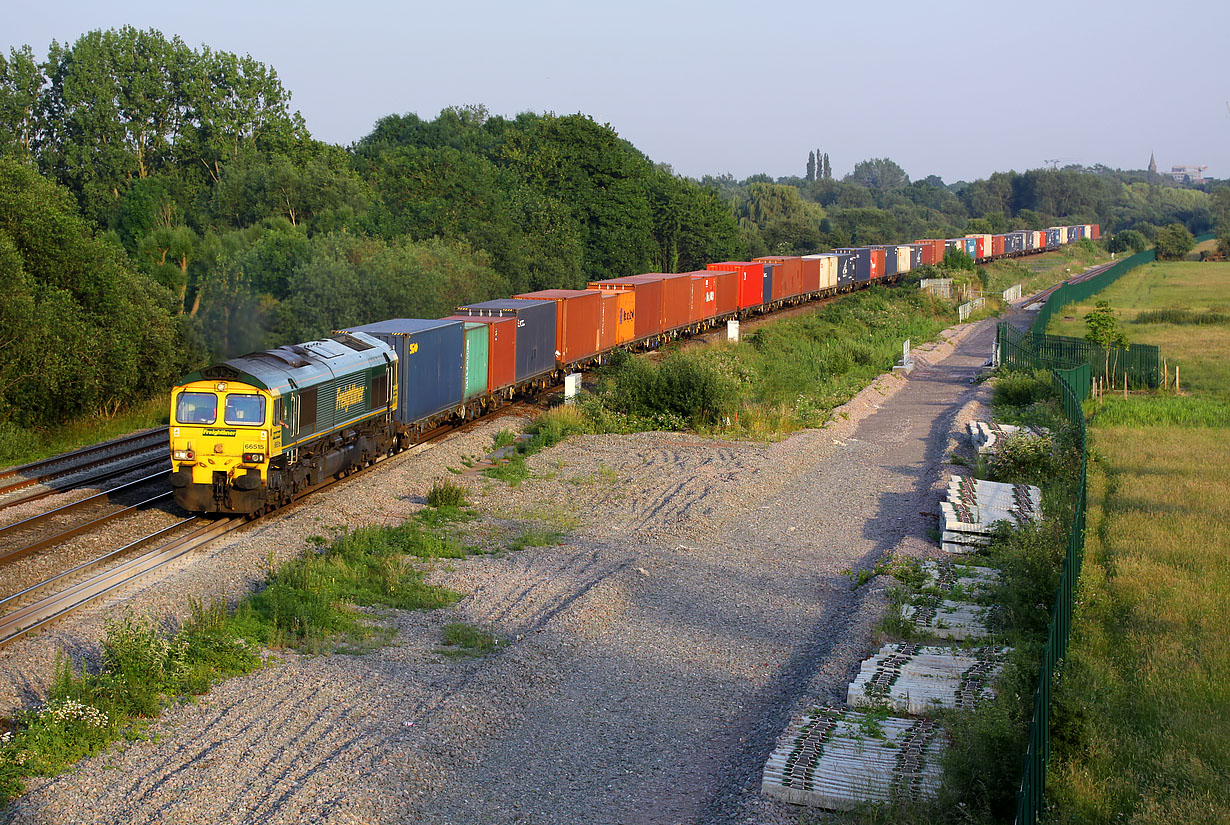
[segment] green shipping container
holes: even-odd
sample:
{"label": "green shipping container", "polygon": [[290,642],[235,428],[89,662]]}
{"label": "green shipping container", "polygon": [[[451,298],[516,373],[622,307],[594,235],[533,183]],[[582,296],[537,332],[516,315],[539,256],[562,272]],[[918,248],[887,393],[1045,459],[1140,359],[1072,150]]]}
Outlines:
{"label": "green shipping container", "polygon": [[465,323],[465,374],[464,395],[466,399],[487,393],[488,387],[489,347],[489,331],[487,325],[476,323]]}

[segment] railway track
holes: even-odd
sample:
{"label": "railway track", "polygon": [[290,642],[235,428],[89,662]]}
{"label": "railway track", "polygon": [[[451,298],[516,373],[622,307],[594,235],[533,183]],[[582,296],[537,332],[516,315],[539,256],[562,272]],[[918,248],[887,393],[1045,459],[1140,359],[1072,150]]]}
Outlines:
{"label": "railway track", "polygon": [[[140,470],[147,470],[162,464],[169,468],[167,427],[148,431],[0,472],[0,498],[37,485],[48,488],[23,495],[10,497],[0,502],[0,509],[39,500],[48,496],[107,480]],[[145,459],[123,464],[117,467],[112,465],[150,453]]]}
{"label": "railway track", "polygon": [[[0,600],[0,649],[99,600],[162,570],[188,553],[259,520],[261,516],[250,520],[239,517],[216,520],[199,517],[187,518],[24,589]],[[463,433],[494,418],[517,413],[533,406],[534,402],[524,401],[509,405],[486,416],[459,424],[440,427],[425,434],[420,441],[398,454],[380,459],[376,465],[394,458],[424,452],[451,435]],[[165,492],[104,517],[39,542],[39,550],[71,535],[77,535],[138,508],[171,496]],[[301,504],[306,497],[335,483],[341,479],[331,479],[307,490],[292,503],[274,512],[283,513]],[[185,527],[191,528],[187,534],[162,542],[168,535]],[[17,557],[15,552],[0,556],[0,564]],[[26,521],[44,520],[49,514],[42,514]],[[22,547],[22,556],[35,551]]]}
{"label": "railway track", "polygon": [[[164,490],[133,503],[60,531],[50,533],[27,544],[6,550],[0,549],[0,566],[82,534],[109,522],[135,512],[157,502],[169,500],[172,494],[170,490]],[[74,512],[109,503],[123,494],[166,479],[170,470],[155,473],[145,477],[44,512],[20,521],[0,527],[0,539],[22,534],[48,522]]]}
{"label": "railway track", "polygon": [[1031,297],[1029,304],[1044,302],[1058,289],[1065,284],[1076,284],[1087,280],[1100,274],[1108,269],[1116,263],[1114,261],[1106,264],[1100,265],[1070,278],[1063,282],[1040,292]]}

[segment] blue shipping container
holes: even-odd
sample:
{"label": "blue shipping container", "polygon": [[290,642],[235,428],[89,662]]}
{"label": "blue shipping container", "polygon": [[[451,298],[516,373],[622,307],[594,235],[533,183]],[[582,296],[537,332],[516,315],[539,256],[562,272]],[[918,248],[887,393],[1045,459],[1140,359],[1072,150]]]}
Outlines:
{"label": "blue shipping container", "polygon": [[854,281],[859,282],[868,282],[871,278],[871,248],[847,248],[837,250],[839,254],[846,253],[850,255],[850,261],[853,271]]}
{"label": "blue shipping container", "polygon": [[837,274],[837,281],[839,286],[849,284],[855,282],[855,269],[854,256],[849,252],[844,252],[838,251]]}
{"label": "blue shipping container", "polygon": [[390,345],[397,353],[399,364],[397,421],[406,426],[462,404],[464,388],[465,331],[463,322],[414,319],[393,319],[345,329],[346,332],[363,332]]}
{"label": "blue shipping container", "polygon": [[552,300],[509,299],[494,299],[457,308],[457,314],[498,317],[515,317],[517,321],[515,356],[515,380],[519,383],[555,370],[556,330],[556,302]]}

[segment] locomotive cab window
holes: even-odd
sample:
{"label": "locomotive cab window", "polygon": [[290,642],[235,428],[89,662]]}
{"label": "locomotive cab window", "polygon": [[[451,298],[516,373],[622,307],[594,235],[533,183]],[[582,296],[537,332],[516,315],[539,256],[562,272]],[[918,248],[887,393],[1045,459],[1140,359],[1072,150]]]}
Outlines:
{"label": "locomotive cab window", "polygon": [[227,396],[225,404],[224,420],[227,425],[250,426],[258,426],[264,423],[265,404],[263,396],[252,394],[232,394]]}
{"label": "locomotive cab window", "polygon": [[217,417],[217,396],[209,392],[181,392],[178,397],[176,405],[176,421],[180,424],[191,424],[206,425],[213,424]]}

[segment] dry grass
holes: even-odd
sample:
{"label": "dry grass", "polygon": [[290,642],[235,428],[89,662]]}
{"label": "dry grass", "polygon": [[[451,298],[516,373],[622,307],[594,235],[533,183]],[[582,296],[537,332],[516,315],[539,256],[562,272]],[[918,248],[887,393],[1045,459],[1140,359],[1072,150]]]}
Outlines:
{"label": "dry grass", "polygon": [[1230,624],[1230,512],[1225,505],[1230,498],[1230,430],[1224,428],[1094,427],[1092,444],[1101,457],[1091,472],[1089,526],[1077,618],[1055,717],[1056,751],[1048,791],[1057,808],[1057,822],[1230,822],[1230,638],[1224,631]]}

